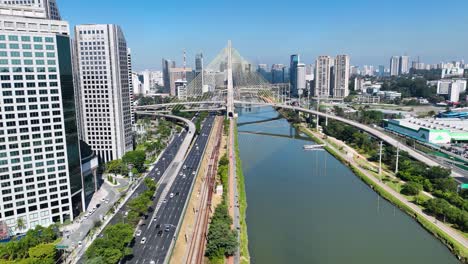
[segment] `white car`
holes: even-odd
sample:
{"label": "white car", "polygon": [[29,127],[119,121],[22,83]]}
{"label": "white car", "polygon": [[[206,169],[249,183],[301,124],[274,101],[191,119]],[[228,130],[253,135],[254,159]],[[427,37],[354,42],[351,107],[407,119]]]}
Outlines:
{"label": "white car", "polygon": [[145,244],[146,240],[146,237],[143,237],[140,243],[143,244]]}
{"label": "white car", "polygon": [[193,170],[192,175],[195,175],[197,173],[194,171]]}
{"label": "white car", "polygon": [[142,230],[137,230],[136,234],[137,238],[139,236],[141,236]]}
{"label": "white car", "polygon": [[170,193],[170,198],[173,198],[174,197],[174,193]]}

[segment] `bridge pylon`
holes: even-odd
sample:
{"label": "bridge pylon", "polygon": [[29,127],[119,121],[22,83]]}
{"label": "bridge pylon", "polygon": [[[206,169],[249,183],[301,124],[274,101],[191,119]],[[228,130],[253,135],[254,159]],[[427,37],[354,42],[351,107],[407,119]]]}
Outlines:
{"label": "bridge pylon", "polygon": [[227,104],[226,102],[227,110],[227,116],[229,117],[233,117],[235,116],[234,99],[234,91],[233,78],[232,57],[232,44],[230,40],[228,42],[227,53],[228,53],[227,74]]}

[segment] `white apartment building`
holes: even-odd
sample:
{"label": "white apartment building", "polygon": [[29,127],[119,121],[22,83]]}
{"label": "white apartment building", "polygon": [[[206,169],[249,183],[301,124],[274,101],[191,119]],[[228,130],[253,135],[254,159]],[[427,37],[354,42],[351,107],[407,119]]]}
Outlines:
{"label": "white apartment building", "polygon": [[465,80],[440,80],[438,81],[437,82],[437,94],[446,96],[449,101],[452,102],[458,102],[460,97],[460,93],[465,92],[467,87],[467,81]]}
{"label": "white apartment building", "polygon": [[[27,1],[0,1],[0,85],[2,89],[0,95],[0,220],[5,222],[14,232],[21,233],[38,225],[47,226],[54,223],[62,223],[66,220],[73,220],[73,212],[75,205],[72,200],[75,195],[81,198],[81,179],[80,156],[75,105],[69,26],[67,22],[47,19],[47,14],[35,6],[14,6],[13,3]],[[16,225],[19,219],[23,220],[25,228],[21,229]]]}
{"label": "white apartment building", "polygon": [[330,70],[331,64],[331,57],[329,56],[319,56],[316,61],[315,85],[314,94],[315,97],[326,98],[330,97],[330,82],[331,74]]}
{"label": "white apartment building", "polygon": [[397,56],[393,56],[390,60],[390,75],[393,76],[398,76],[400,71],[400,58]]}
{"label": "white apartment building", "polygon": [[26,12],[30,12],[34,8],[41,10],[41,12],[45,12],[46,16],[45,18],[53,20],[61,20],[61,18],[57,4],[55,0],[0,0],[0,5],[11,6],[11,11],[17,13],[23,6],[30,9]]}
{"label": "white apartment building", "polygon": [[349,94],[349,75],[350,59],[348,55],[337,55],[335,59],[334,74],[335,78],[334,79],[334,84],[333,97],[336,98],[344,98],[348,96]]}
{"label": "white apartment building", "polygon": [[401,75],[408,74],[410,69],[409,64],[409,56],[401,56],[399,59],[399,75]]}
{"label": "white apartment building", "polygon": [[128,57],[126,40],[120,27],[116,25],[106,24],[98,25],[80,25],[75,27],[76,47],[79,71],[79,87],[81,95],[80,101],[82,110],[83,138],[86,143],[90,145],[93,151],[105,162],[121,158],[125,153],[133,149],[129,82]]}
{"label": "white apartment building", "polygon": [[298,63],[297,66],[297,79],[296,83],[298,92],[298,95],[300,95],[304,94],[304,90],[305,90],[307,86],[306,83],[306,65],[303,63]]}

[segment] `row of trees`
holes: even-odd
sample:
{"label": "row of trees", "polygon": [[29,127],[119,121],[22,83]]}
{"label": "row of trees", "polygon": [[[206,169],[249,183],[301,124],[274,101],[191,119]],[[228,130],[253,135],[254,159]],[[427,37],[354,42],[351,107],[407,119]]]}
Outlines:
{"label": "row of trees", "polygon": [[0,244],[0,263],[40,263],[49,264],[55,263],[57,256],[57,251],[55,246],[55,242],[57,238],[57,228],[54,224],[46,228],[41,226],[37,226],[26,233],[24,237],[20,238],[15,238],[8,242]]}
{"label": "row of trees", "polygon": [[[439,217],[443,211],[447,221],[456,225],[460,230],[467,231],[468,217],[467,213],[468,207],[468,191],[458,192],[458,184],[451,176],[451,170],[440,167],[430,167],[423,163],[412,159],[406,152],[400,151],[400,156],[398,165],[399,169],[397,177],[407,182],[401,190],[402,194],[413,196],[417,197],[422,190],[431,193],[439,199],[429,200],[426,204],[422,204],[427,210],[427,212]],[[328,135],[344,141],[362,153],[369,156],[370,161],[379,161],[379,144],[375,139],[353,127],[331,120],[328,125],[324,127],[324,132]],[[382,154],[382,163],[389,168],[396,168],[396,148],[385,145]]]}
{"label": "row of trees", "polygon": [[228,211],[227,199],[228,181],[228,167],[229,161],[226,154],[220,158],[218,165],[218,176],[223,186],[223,198],[221,204],[218,205],[211,220],[207,238],[207,246],[205,254],[212,262],[222,262],[226,256],[232,256],[236,251],[238,246],[237,237],[237,232],[231,229],[232,219]]}
{"label": "row of trees", "polygon": [[128,203],[128,217],[127,215],[128,220],[131,224],[136,225],[141,217],[147,212],[152,203],[152,198],[156,190],[157,186],[153,180],[149,178],[145,178],[144,182],[146,187],[145,191],[137,197],[132,200]]}
{"label": "row of trees", "polygon": [[103,232],[103,236],[95,240],[86,252],[87,262],[85,263],[98,264],[114,264],[124,257],[132,255],[132,249],[126,246],[133,240],[134,230],[141,216],[147,212],[150,205],[151,207],[151,200],[153,195],[156,190],[157,186],[155,182],[149,178],[145,178],[144,183],[146,187],[145,191],[137,197],[131,200],[128,204],[128,213],[127,217],[128,221],[125,223],[120,223],[106,227]]}
{"label": "row of trees", "polygon": [[124,257],[132,254],[131,248],[126,247],[133,239],[134,228],[131,224],[117,223],[119,224],[112,225],[106,228],[103,232],[103,237],[97,238],[87,250],[86,253],[87,260],[86,263],[91,264],[113,264],[118,263],[120,259]]}

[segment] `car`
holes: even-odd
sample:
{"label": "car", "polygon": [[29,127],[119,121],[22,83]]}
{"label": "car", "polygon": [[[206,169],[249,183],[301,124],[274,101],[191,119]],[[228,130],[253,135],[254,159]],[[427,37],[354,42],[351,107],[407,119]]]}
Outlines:
{"label": "car", "polygon": [[141,235],[142,231],[143,230],[137,230],[136,235],[137,237]]}
{"label": "car", "polygon": [[82,241],[78,241],[78,247],[81,247],[82,245]]}
{"label": "car", "polygon": [[181,172],[180,171],[179,176],[182,176],[184,174]]}
{"label": "car", "polygon": [[101,200],[102,202],[106,202],[104,201],[107,199],[103,198]]}
{"label": "car", "polygon": [[165,231],[168,232],[170,231],[170,227],[172,227],[170,225],[166,225],[165,227]]}
{"label": "car", "polygon": [[96,208],[99,208],[101,205],[102,204],[96,204]]}
{"label": "car", "polygon": [[128,216],[128,212],[129,213],[127,210],[124,214],[126,216]]}
{"label": "car", "polygon": [[152,260],[151,259],[150,264],[155,264],[155,262],[156,261]]}
{"label": "car", "polygon": [[161,231],[160,229],[157,234],[157,236],[161,237],[163,233],[162,229]]}
{"label": "car", "polygon": [[184,165],[183,167],[184,171],[186,169],[186,165]]}
{"label": "car", "polygon": [[145,244],[146,240],[146,237],[143,237],[140,242],[141,244]]}
{"label": "car", "polygon": [[183,174],[182,178],[185,179],[186,178],[186,174]]}
{"label": "car", "polygon": [[179,192],[175,192],[177,193],[174,195],[178,196],[179,194]]}
{"label": "car", "polygon": [[170,198],[173,198],[174,197],[174,193],[170,193]]}
{"label": "car", "polygon": [[158,170],[157,175],[160,175],[160,171],[159,172]]}
{"label": "car", "polygon": [[156,229],[158,229],[162,226],[159,224],[158,224],[156,225]]}
{"label": "car", "polygon": [[164,203],[168,202],[167,201],[167,199],[165,199],[161,202]]}
{"label": "car", "polygon": [[195,175],[197,173],[194,171],[193,170],[192,175]]}
{"label": "car", "polygon": [[109,203],[109,199],[106,199],[105,202],[107,205]]}

